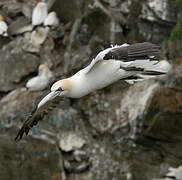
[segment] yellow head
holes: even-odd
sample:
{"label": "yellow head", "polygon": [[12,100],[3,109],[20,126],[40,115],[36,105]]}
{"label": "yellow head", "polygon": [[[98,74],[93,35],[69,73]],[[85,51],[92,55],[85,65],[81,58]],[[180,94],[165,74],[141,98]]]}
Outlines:
{"label": "yellow head", "polygon": [[54,11],[53,11],[49,14],[56,16],[56,12]]}
{"label": "yellow head", "polygon": [[48,73],[49,69],[46,64],[41,64],[39,67],[39,75],[46,74]]}
{"label": "yellow head", "polygon": [[51,91],[55,91],[59,89],[63,91],[67,91],[68,92],[71,88],[71,83],[69,79],[62,79],[64,80],[60,80],[54,83],[51,88]]}
{"label": "yellow head", "polygon": [[39,2],[36,7],[38,8],[42,8],[46,6],[46,3],[42,2]]}
{"label": "yellow head", "polygon": [[2,15],[0,15],[0,21],[3,21],[4,19]]}

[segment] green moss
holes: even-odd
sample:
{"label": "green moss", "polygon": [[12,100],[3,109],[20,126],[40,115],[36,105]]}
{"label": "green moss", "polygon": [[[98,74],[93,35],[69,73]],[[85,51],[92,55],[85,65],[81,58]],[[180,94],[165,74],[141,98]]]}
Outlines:
{"label": "green moss", "polygon": [[165,37],[167,38],[163,38],[165,39],[163,40],[161,45],[163,46],[161,47],[167,48],[168,44],[169,37]]}
{"label": "green moss", "polygon": [[181,9],[182,9],[182,0],[176,0],[176,2]]}
{"label": "green moss", "polygon": [[[179,17],[177,24],[175,25],[170,34],[169,40],[176,41],[177,40],[181,40],[182,38],[182,17]],[[180,9],[182,9],[182,0],[175,0]]]}
{"label": "green moss", "polygon": [[173,41],[179,40],[182,39],[182,18],[181,16],[178,20],[177,24],[176,25],[172,30],[170,36],[170,38],[169,39]]}

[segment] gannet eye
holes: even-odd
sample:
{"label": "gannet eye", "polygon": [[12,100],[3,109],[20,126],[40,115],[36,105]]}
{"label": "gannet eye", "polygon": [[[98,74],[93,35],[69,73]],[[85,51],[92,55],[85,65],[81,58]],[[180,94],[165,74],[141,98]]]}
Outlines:
{"label": "gannet eye", "polygon": [[60,87],[55,91],[60,91],[60,92],[64,90]]}

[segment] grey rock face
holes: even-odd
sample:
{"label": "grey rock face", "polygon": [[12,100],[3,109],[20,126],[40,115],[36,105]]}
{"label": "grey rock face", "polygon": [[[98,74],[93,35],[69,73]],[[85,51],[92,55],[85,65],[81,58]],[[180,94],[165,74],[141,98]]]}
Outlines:
{"label": "grey rock face", "polygon": [[39,28],[35,31],[34,31],[31,33],[30,42],[33,46],[38,47],[44,43],[47,37],[49,30],[48,26],[47,28]]}
{"label": "grey rock face", "polygon": [[[7,124],[7,128],[10,124],[11,125],[17,124],[17,119],[21,120],[19,122],[24,120],[26,114],[28,113],[29,109],[33,108],[33,105],[34,107],[36,103],[36,99],[40,99],[40,97],[41,93],[35,93],[27,91],[26,88],[20,88],[13,91],[3,98],[2,98],[0,102],[1,106],[1,111],[0,115],[1,123]],[[7,112],[8,109],[8,114]],[[9,125],[8,124],[9,122]]]}
{"label": "grey rock face", "polygon": [[177,11],[177,6],[172,2],[168,0],[147,0],[146,3],[143,4],[141,17],[150,21],[158,21],[158,19],[171,23],[176,23],[176,12],[174,10],[176,9]]}
{"label": "grey rock face", "polygon": [[177,8],[176,4],[169,0],[147,0],[146,2],[142,4],[142,12],[140,16],[141,20],[139,23],[139,30],[140,34],[146,38],[146,39],[151,40],[155,42],[159,42],[169,35],[171,28],[176,24],[178,8]]}
{"label": "grey rock face", "polygon": [[[137,83],[135,86],[130,88],[127,92],[123,99],[121,101],[121,109],[120,113],[122,121],[122,123],[128,122],[129,121],[131,129],[132,134],[131,135],[132,138],[136,138],[135,135],[139,134],[140,128],[140,122],[141,124],[140,118],[142,118],[145,114],[147,110],[147,105],[150,104],[151,97],[152,97],[155,92],[159,87],[159,83],[151,80],[144,82],[142,82],[142,87],[140,83]],[[131,98],[132,96],[132,100]]]}
{"label": "grey rock face", "polygon": [[71,1],[67,2],[69,1],[55,1],[55,2],[52,7],[51,9],[55,10],[62,21],[63,20],[69,21],[74,20],[79,17],[81,16],[82,10],[82,4],[85,2],[82,0],[76,1],[72,0]]}
{"label": "grey rock face", "polygon": [[15,21],[11,23],[8,27],[8,34],[10,35],[14,35],[21,34],[25,32],[29,32],[32,31],[33,27],[30,23],[31,22],[27,19],[23,17],[18,18],[16,21]]}
{"label": "grey rock face", "polygon": [[[6,92],[11,90],[18,86],[18,82],[19,84],[22,80],[24,78],[36,69],[39,63],[39,61],[37,57],[35,55],[24,52],[21,47],[21,40],[19,41],[13,41],[9,44],[3,47],[0,51],[0,65],[1,63],[0,70],[0,91],[2,91]],[[9,67],[13,67],[12,69]]]}

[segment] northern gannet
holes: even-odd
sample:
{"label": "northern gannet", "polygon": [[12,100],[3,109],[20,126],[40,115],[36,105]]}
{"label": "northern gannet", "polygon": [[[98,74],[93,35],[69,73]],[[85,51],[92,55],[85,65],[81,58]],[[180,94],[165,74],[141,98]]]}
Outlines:
{"label": "northern gannet", "polygon": [[51,88],[51,92],[46,96],[42,99],[24,123],[22,127],[16,136],[15,140],[21,139],[24,133],[27,135],[29,131],[33,126],[37,124],[40,118],[45,111],[47,107],[50,108],[52,103],[53,104],[59,103],[60,97],[65,96],[71,98],[80,98],[87,95],[92,92],[96,90],[101,89],[119,80],[134,80],[141,79],[141,77],[138,77],[138,74],[146,75],[159,75],[166,74],[168,70],[163,69],[160,71],[158,67],[156,72],[155,69],[159,61],[160,57],[160,46],[151,43],[145,42],[131,45],[127,44],[113,46],[102,51],[93,59],[89,65],[72,76],[66,79],[60,80],[54,83]]}
{"label": "northern gannet", "polygon": [[175,168],[171,167],[168,169],[169,171],[166,175],[166,177],[178,180],[181,180],[182,178],[182,166],[177,167],[179,168]]}
{"label": "northern gannet", "polygon": [[0,15],[0,35],[4,36],[8,36],[7,29],[8,31],[8,27],[5,21],[4,20],[3,16]]}
{"label": "northern gannet", "polygon": [[54,27],[58,26],[59,22],[58,18],[56,14],[56,12],[52,11],[54,12],[50,12],[46,18],[44,22],[44,26],[53,26]]}
{"label": "northern gannet", "polygon": [[53,74],[52,73],[47,66],[48,65],[42,64],[39,67],[38,76],[35,77],[31,79],[27,82],[26,87],[29,89],[27,90],[34,91],[41,91],[45,89],[49,84],[52,78],[53,78]]}
{"label": "northern gannet", "polygon": [[32,25],[34,26],[42,24],[46,18],[48,13],[47,7],[47,3],[43,2],[39,2],[33,10],[32,17]]}

